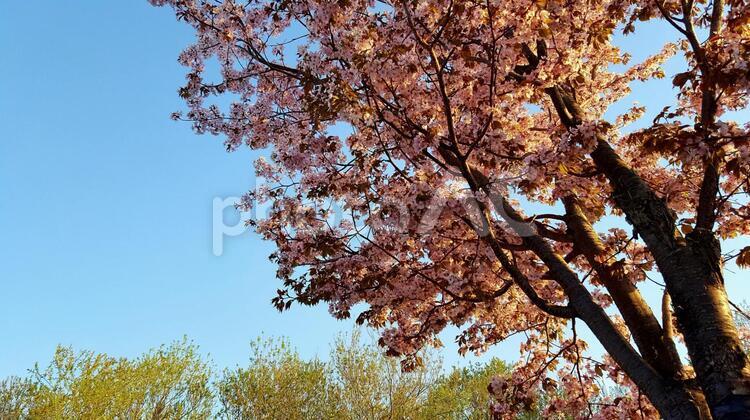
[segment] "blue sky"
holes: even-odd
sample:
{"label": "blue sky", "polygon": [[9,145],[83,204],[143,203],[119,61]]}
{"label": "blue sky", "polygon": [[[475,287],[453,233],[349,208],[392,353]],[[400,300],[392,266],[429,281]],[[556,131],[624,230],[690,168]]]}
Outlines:
{"label": "blue sky", "polygon": [[[211,243],[212,199],[240,195],[252,186],[252,153],[246,150],[227,155],[217,138],[193,135],[188,124],[170,121],[169,113],[182,107],[176,91],[183,81],[183,70],[176,62],[177,53],[191,40],[190,28],[175,21],[169,9],[150,7],[145,0],[116,2],[84,1],[4,2],[0,5],[0,49],[4,54],[0,70],[0,233],[0,329],[3,339],[0,348],[0,377],[22,373],[36,361],[47,362],[58,343],[129,357],[187,334],[221,367],[246,361],[250,341],[260,334],[288,336],[304,356],[325,355],[336,332],[350,330],[352,321],[337,322],[329,316],[325,307],[296,308],[280,315],[269,303],[277,287],[273,266],[266,258],[273,248],[250,233],[226,240],[223,256],[213,256]],[[658,111],[669,100],[670,88],[662,86],[661,90],[650,87],[650,95],[640,101]],[[750,288],[735,275],[729,275],[729,289],[741,300],[750,294]],[[512,342],[491,352],[509,360],[518,355]],[[450,345],[443,355],[449,364],[461,362]]]}
{"label": "blue sky", "polygon": [[291,310],[288,314],[278,314],[269,302],[275,291],[274,268],[266,259],[272,248],[250,234],[228,240],[221,258],[211,253],[212,198],[240,195],[252,184],[251,155],[247,150],[227,155],[217,138],[195,136],[188,125],[170,121],[169,114],[181,106],[176,90],[185,79],[175,57],[191,37],[188,27],[178,24],[168,10],[153,8],[145,1],[105,2],[91,0],[71,2],[3,2],[0,13],[0,48],[3,52],[3,64],[0,68],[0,120],[4,129],[0,144],[0,226],[2,245],[0,249],[0,330],[4,339],[0,351],[0,376],[22,373],[36,361],[48,361],[57,342],[128,357],[187,334],[222,367],[246,360],[250,340],[262,332],[288,336],[307,355],[326,352],[332,335],[349,325],[331,320],[325,308]]}

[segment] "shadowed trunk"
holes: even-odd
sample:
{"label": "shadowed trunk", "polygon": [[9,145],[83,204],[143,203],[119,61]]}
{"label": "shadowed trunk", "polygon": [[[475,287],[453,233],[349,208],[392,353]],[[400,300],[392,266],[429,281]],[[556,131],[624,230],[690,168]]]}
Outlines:
{"label": "shadowed trunk", "polygon": [[[506,199],[492,190],[490,181],[484,174],[470,166],[467,162],[446,148],[439,151],[450,165],[458,167],[474,192],[481,190],[487,194],[496,210],[521,237],[525,246],[536,254],[547,266],[552,277],[563,289],[568,297],[568,307],[553,306],[555,310],[574,310],[572,315],[583,320],[599,340],[609,354],[649,399],[663,417],[669,419],[701,419],[700,405],[684,384],[662,375],[643,359],[624,336],[617,330],[607,314],[593,299],[589,292],[563,258],[553,250],[546,240],[526,229],[521,216]],[[511,275],[514,279],[524,277],[507,257],[491,231],[485,238],[501,264]],[[487,210],[479,204],[482,214]],[[550,308],[540,307],[545,311],[550,312]]]}
{"label": "shadowed trunk", "polygon": [[[684,240],[675,236],[676,215],[632,169],[626,165],[604,138],[598,137],[596,148],[591,153],[591,157],[598,170],[606,176],[612,188],[615,203],[625,214],[627,220],[646,244],[663,276],[667,290],[672,298],[678,325],[683,333],[698,384],[702,390],[714,419],[750,419],[750,362],[740,345],[736,327],[732,321],[723,282],[719,241],[711,231],[696,229]],[[563,124],[571,129],[581,123],[584,114],[573,98],[557,87],[546,89]]]}
{"label": "shadowed trunk", "polygon": [[741,346],[737,331],[732,319],[723,282],[719,241],[712,232],[696,229],[683,240],[675,237],[675,216],[662,200],[620,159],[608,143],[601,139],[591,155],[597,167],[605,174],[612,184],[615,202],[625,213],[629,221],[643,238],[655,259],[665,281],[667,290],[672,298],[677,323],[685,338],[686,345],[697,376],[697,382],[703,390],[715,419],[750,419],[750,364]]}
{"label": "shadowed trunk", "polygon": [[606,257],[605,250],[597,234],[579,206],[575,198],[570,195],[562,199],[566,210],[566,222],[573,237],[575,245],[586,258],[611,296],[615,304],[632,333],[633,338],[645,360],[661,374],[668,378],[681,379],[682,373],[682,366],[675,345],[671,338],[667,337],[653,313],[634,284],[625,276],[621,268],[614,264],[610,265],[600,261]]}
{"label": "shadowed trunk", "polygon": [[710,418],[710,411],[702,391],[692,384],[688,386],[678,352],[671,336],[660,324],[637,288],[624,274],[621,268],[615,264],[609,265],[600,260],[607,255],[598,235],[573,196],[563,197],[566,212],[565,219],[576,246],[586,258],[611,296],[615,305],[623,317],[644,360],[666,379],[674,381],[676,386],[685,385],[694,400],[703,418]]}
{"label": "shadowed trunk", "polygon": [[696,419],[701,418],[699,406],[686,387],[682,384],[661,375],[637,353],[630,343],[619,334],[602,308],[594,302],[585,286],[581,283],[562,258],[551,250],[546,242],[538,237],[523,237],[524,242],[547,264],[553,276],[561,285],[569,297],[570,304],[596,336],[607,351],[633,381],[641,388],[664,418],[671,419]]}

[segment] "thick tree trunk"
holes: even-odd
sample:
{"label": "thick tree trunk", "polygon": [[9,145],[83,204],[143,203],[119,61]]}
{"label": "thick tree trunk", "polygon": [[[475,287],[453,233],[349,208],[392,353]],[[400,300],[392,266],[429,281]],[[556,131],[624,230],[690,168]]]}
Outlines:
{"label": "thick tree trunk", "polygon": [[[524,244],[538,256],[548,267],[552,276],[560,285],[568,296],[569,304],[576,312],[576,316],[583,320],[596,336],[605,349],[625,372],[648,397],[663,417],[667,419],[702,419],[700,404],[697,399],[684,384],[659,374],[650,364],[646,362],[623,336],[618,332],[605,312],[593,299],[591,295],[562,257],[556,253],[544,239],[537,235],[521,235]],[[497,211],[504,216],[511,226],[517,226],[521,217],[502,197],[488,192]],[[493,250],[500,260],[506,259],[503,252],[496,246]]]}
{"label": "thick tree trunk", "polygon": [[[575,311],[574,315],[585,322],[607,351],[623,370],[645,394],[663,417],[669,419],[702,419],[700,402],[696,402],[696,398],[684,384],[659,374],[650,364],[645,361],[625,338],[617,330],[603,309],[595,303],[591,295],[562,257],[553,250],[544,238],[527,231],[520,215],[501,195],[495,193],[490,187],[491,183],[486,176],[455,156],[449,150],[440,150],[441,154],[450,165],[458,166],[474,191],[481,189],[487,193],[497,212],[502,215],[512,228],[522,239],[527,248],[535,253],[548,267],[552,276],[560,285],[568,297],[570,307]],[[513,277],[522,276],[522,273],[513,273],[515,268],[495,240],[489,240],[490,246],[503,267],[510,272]]]}
{"label": "thick tree trunk", "polygon": [[602,308],[594,302],[587,290],[561,257],[555,253],[543,239],[537,236],[523,238],[525,244],[543,260],[567,294],[571,305],[600,341],[605,349],[651,401],[663,417],[669,419],[697,419],[701,418],[699,405],[686,387],[670,378],[666,378],[661,375],[642,359],[628,341],[619,334]]}
{"label": "thick tree trunk", "polygon": [[[602,308],[594,302],[589,292],[580,282],[561,257],[553,252],[542,238],[537,237],[523,237],[524,241],[549,267],[569,298],[569,304],[575,310],[576,316],[584,321],[607,351],[623,370],[639,387],[665,419],[699,419],[707,417],[701,415],[701,404],[691,392],[680,383],[663,377],[641,358],[632,346],[617,330]],[[505,266],[509,264],[503,250],[496,246],[492,249]]]}
{"label": "thick tree trunk", "polygon": [[665,377],[677,380],[682,380],[682,365],[672,338],[667,336],[648,305],[634,284],[624,276],[622,270],[615,266],[604,263],[600,260],[606,257],[604,247],[596,233],[574,197],[568,196],[563,198],[566,211],[566,222],[575,244],[590,264],[609,293],[631,332],[640,352],[646,361],[656,370]]}
{"label": "thick tree trunk", "polygon": [[750,419],[750,364],[742,348],[731,314],[721,272],[719,247],[718,242],[710,233],[704,238],[697,232],[688,236],[688,243],[669,258],[670,262],[662,271],[672,300],[678,327],[684,336],[687,348],[700,385],[716,419]]}
{"label": "thick tree trunk", "polygon": [[[750,362],[741,347],[736,328],[731,318],[721,272],[720,246],[713,233],[704,229],[695,229],[685,241],[675,236],[676,215],[631,168],[624,163],[605,139],[599,137],[597,145],[591,156],[598,170],[605,174],[613,190],[613,197],[617,205],[625,214],[628,221],[645,242],[663,276],[667,289],[673,300],[677,322],[683,333],[688,350],[698,381],[715,419],[750,419]],[[584,114],[574,99],[556,86],[547,91],[563,124],[570,128],[577,126],[582,120]]]}
{"label": "thick tree trunk", "polygon": [[675,386],[684,385],[693,398],[702,418],[711,419],[710,411],[702,391],[694,384],[688,382],[671,333],[667,332],[666,324],[663,329],[648,305],[635,285],[625,276],[621,268],[601,262],[601,258],[605,256],[604,247],[574,196],[567,196],[562,199],[566,210],[566,223],[575,243],[597,273],[630,330],[637,347],[646,362],[666,379],[674,381]]}
{"label": "thick tree trunk", "polygon": [[686,345],[697,376],[697,382],[703,390],[715,419],[750,419],[750,362],[741,347],[736,328],[732,320],[722,278],[720,247],[713,233],[697,229],[687,236],[687,241],[679,240],[675,235],[675,217],[665,204],[617,155],[608,143],[600,139],[598,146],[591,155],[596,165],[610,179],[616,204],[624,211],[629,221],[643,238],[652,253],[665,281],[667,289],[672,298],[678,325],[685,338]]}

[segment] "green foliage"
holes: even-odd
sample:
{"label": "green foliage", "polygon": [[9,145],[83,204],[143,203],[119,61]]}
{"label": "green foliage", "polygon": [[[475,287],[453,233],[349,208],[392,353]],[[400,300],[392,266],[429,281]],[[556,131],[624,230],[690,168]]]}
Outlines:
{"label": "green foliage", "polygon": [[458,419],[487,419],[491,402],[487,388],[490,381],[494,376],[501,376],[509,374],[509,368],[503,361],[493,358],[486,365],[476,364],[463,368],[455,368],[447,375],[441,376],[431,389],[423,411],[425,418]]}
{"label": "green foliage", "polygon": [[16,377],[11,377],[0,382],[0,420],[23,418],[28,411],[27,396],[32,395],[35,391],[34,384],[29,380]]}
{"label": "green foliage", "polygon": [[339,336],[332,345],[328,361],[302,359],[287,340],[279,339],[258,339],[251,343],[251,356],[247,366],[226,369],[215,377],[195,346],[184,340],[149,352],[138,358],[130,360],[87,351],[74,352],[70,347],[59,347],[47,368],[34,367],[27,378],[12,377],[0,382],[0,420],[24,419],[187,419],[223,418],[228,419],[350,419],[354,420],[399,419],[490,419],[490,399],[486,388],[493,376],[509,374],[509,366],[497,359],[442,373],[441,362],[434,353],[421,353],[421,362],[408,372],[403,372],[398,359],[385,356],[380,348],[363,339],[358,330],[350,335]]}
{"label": "green foliage", "polygon": [[317,359],[306,361],[301,359],[285,340],[263,340],[259,339],[251,344],[252,354],[249,367],[226,370],[216,384],[221,404],[221,416],[233,419],[317,419],[338,417],[338,399],[337,390],[331,386],[328,370],[325,364]]}
{"label": "green foliage", "polygon": [[340,336],[335,342],[330,355],[332,380],[339,394],[343,417],[349,419],[398,419],[419,418],[431,387],[439,379],[441,362],[431,354],[425,353],[421,355],[423,363],[409,372],[403,372],[397,358],[385,357],[377,346],[363,344],[359,332],[355,331],[350,337]]}
{"label": "green foliage", "polygon": [[214,396],[210,387],[211,372],[206,363],[202,361],[195,346],[184,340],[151,351],[136,359],[115,358],[102,354],[86,351],[75,353],[71,347],[58,347],[50,365],[42,370],[37,364],[28,379],[10,378],[0,385],[0,419],[59,419],[201,419],[210,418]]}

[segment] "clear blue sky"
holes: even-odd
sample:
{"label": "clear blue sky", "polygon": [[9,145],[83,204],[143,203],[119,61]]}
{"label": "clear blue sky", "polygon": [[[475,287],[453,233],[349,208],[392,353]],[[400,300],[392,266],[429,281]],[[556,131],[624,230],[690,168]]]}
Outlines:
{"label": "clear blue sky", "polygon": [[[47,362],[58,343],[129,357],[187,334],[222,367],[246,361],[249,341],[261,333],[288,336],[304,356],[325,355],[335,333],[349,330],[353,322],[337,322],[328,316],[326,308],[297,308],[280,315],[269,303],[277,286],[273,265],[266,259],[272,248],[251,233],[227,240],[222,257],[211,254],[211,199],[242,194],[252,185],[251,151],[226,154],[217,138],[193,135],[187,123],[174,123],[167,116],[182,106],[175,90],[183,83],[183,70],[176,62],[177,53],[192,39],[189,27],[176,22],[169,9],[151,8],[145,0],[109,1],[0,2],[0,127],[0,337],[0,377],[22,373],[36,361]],[[657,111],[670,99],[668,84],[638,100]],[[740,300],[749,295],[750,286],[730,274],[730,288]],[[509,360],[518,357],[516,347],[510,343],[492,352]],[[443,353],[449,364],[459,362],[452,345]]]}

